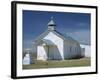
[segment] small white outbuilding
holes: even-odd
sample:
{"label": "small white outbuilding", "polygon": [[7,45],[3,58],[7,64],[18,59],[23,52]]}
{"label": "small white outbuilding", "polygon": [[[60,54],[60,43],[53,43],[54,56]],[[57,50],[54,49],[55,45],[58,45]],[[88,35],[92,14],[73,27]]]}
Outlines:
{"label": "small white outbuilding", "polygon": [[87,57],[91,57],[91,46],[86,44],[80,44],[81,48],[82,48],[86,49],[84,51],[84,56]]}
{"label": "small white outbuilding", "polygon": [[53,18],[51,18],[50,22],[48,24],[48,29],[44,32],[38,37],[35,39],[34,44],[35,46],[36,44],[37,50],[37,60],[63,60],[68,59],[79,58],[83,56],[81,53],[81,48],[79,42],[70,37],[66,35],[62,34],[56,30],[56,25],[54,21],[53,22]]}

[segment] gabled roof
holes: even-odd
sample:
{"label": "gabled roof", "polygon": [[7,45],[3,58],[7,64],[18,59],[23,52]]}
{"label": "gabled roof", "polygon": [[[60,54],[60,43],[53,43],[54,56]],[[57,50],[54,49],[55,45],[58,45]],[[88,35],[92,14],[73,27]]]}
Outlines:
{"label": "gabled roof", "polygon": [[76,40],[75,40],[71,37],[65,34],[59,33],[61,32],[56,31],[56,33],[57,33],[65,38],[65,40],[69,40],[77,42]]}
{"label": "gabled roof", "polygon": [[68,40],[73,41],[78,43],[78,42],[69,36],[66,35],[59,32],[55,30],[47,30],[39,36],[34,40],[34,43],[38,43],[39,42],[47,35],[48,35],[49,32],[52,32],[53,33],[64,40]]}

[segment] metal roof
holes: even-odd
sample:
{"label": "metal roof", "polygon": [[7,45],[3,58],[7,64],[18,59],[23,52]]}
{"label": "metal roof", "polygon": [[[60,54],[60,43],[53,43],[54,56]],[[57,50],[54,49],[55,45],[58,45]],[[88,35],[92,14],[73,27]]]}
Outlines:
{"label": "metal roof", "polygon": [[[63,34],[55,30],[47,30],[39,36],[34,40],[34,43],[37,43],[41,41],[42,39],[43,41],[43,38],[47,35],[48,35],[49,32],[52,32],[53,33],[64,40],[68,40],[78,43],[78,42],[71,37],[65,34]],[[45,43],[48,43],[46,40]],[[49,40],[49,42],[50,42],[50,41]]]}

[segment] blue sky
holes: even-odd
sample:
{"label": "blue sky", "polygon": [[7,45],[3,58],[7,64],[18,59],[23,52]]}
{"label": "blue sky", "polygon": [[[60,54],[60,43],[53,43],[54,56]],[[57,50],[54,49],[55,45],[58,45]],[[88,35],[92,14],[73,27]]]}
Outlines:
{"label": "blue sky", "polygon": [[35,11],[23,10],[23,48],[31,48],[32,46],[32,40],[33,42],[35,38],[45,31],[48,27],[47,25],[53,15],[54,19],[54,20],[57,26],[56,25],[56,30],[64,34],[68,35],[72,37],[81,43],[88,44],[90,44],[90,25],[91,27],[90,22],[91,18],[90,14],[84,13],[76,13],[60,12],[55,12],[39,11]]}

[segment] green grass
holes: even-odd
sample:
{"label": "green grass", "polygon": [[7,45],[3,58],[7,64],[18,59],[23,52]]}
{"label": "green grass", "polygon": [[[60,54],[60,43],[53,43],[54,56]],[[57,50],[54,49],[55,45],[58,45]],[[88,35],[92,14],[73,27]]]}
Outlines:
{"label": "green grass", "polygon": [[67,67],[77,67],[86,66],[90,66],[91,64],[90,58],[80,58],[82,59],[78,59],[66,60],[57,60],[43,61],[37,61],[33,64],[27,65],[23,65],[23,69],[33,69],[46,68],[54,68]]}

